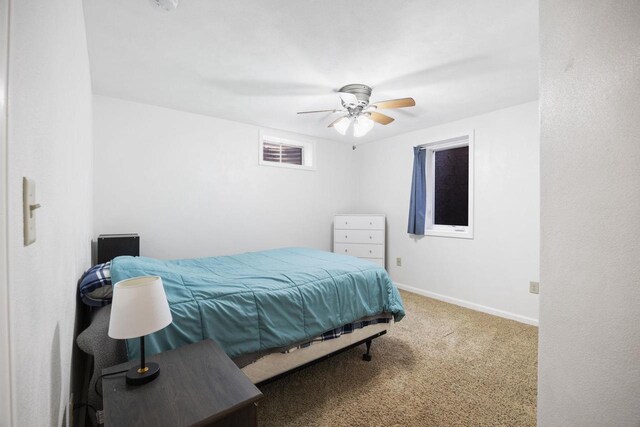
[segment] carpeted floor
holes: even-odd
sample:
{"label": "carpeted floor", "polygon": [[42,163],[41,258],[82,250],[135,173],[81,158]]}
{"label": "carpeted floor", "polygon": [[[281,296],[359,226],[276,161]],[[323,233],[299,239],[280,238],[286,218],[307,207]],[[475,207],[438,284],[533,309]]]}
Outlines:
{"label": "carpeted floor", "polygon": [[361,358],[364,345],[263,387],[264,398],[259,407],[259,424],[263,426],[536,426],[537,328],[402,291],[407,317],[392,327],[390,333],[374,341],[372,348],[373,361],[365,363]]}

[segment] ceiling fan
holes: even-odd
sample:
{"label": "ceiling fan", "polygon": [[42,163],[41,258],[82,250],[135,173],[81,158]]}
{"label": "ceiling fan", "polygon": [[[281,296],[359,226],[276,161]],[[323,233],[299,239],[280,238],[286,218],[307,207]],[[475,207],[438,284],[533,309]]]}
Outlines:
{"label": "ceiling fan", "polygon": [[353,121],[353,133],[355,137],[361,137],[368,133],[373,127],[375,122],[385,125],[387,125],[395,120],[393,118],[376,111],[380,109],[390,109],[416,106],[414,98],[405,98],[375,102],[371,104],[369,101],[372,91],[371,87],[361,84],[350,84],[341,88],[338,92],[341,100],[342,108],[336,109],[309,111],[298,112],[297,114],[322,113],[324,112],[335,113],[346,113],[327,126],[332,127],[341,135],[345,135]]}

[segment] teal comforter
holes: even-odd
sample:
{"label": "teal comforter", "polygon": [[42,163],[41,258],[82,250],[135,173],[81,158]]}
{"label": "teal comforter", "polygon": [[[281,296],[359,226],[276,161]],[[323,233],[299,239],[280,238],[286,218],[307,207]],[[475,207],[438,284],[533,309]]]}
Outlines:
{"label": "teal comforter", "polygon": [[[292,345],[364,317],[384,312],[393,314],[397,322],[405,315],[400,295],[385,270],[370,262],[349,256],[303,248],[284,248],[230,256],[166,261],[142,257],[117,257],[112,261],[111,275],[113,283],[128,278],[147,275],[156,275],[162,277],[173,318],[171,326],[145,337],[146,354],[150,355],[208,338],[214,339],[230,357]],[[139,357],[139,340],[133,339],[127,341],[128,355],[130,359]]]}

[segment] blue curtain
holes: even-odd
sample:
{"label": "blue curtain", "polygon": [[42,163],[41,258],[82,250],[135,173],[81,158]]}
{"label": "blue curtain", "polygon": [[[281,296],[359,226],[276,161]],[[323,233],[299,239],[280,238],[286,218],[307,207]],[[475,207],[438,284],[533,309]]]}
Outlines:
{"label": "blue curtain", "polygon": [[425,170],[426,150],[423,150],[418,147],[414,147],[414,153],[413,174],[411,190],[408,229],[408,233],[416,235],[424,235],[426,207],[426,175]]}

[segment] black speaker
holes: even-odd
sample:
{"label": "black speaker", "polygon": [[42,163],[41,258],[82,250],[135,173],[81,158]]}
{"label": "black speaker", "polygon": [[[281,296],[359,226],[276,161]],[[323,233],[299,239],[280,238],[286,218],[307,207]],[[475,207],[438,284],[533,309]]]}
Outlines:
{"label": "black speaker", "polygon": [[97,251],[97,263],[104,263],[109,261],[118,256],[130,255],[131,256],[139,256],[140,239],[138,234],[102,234],[98,236]]}

